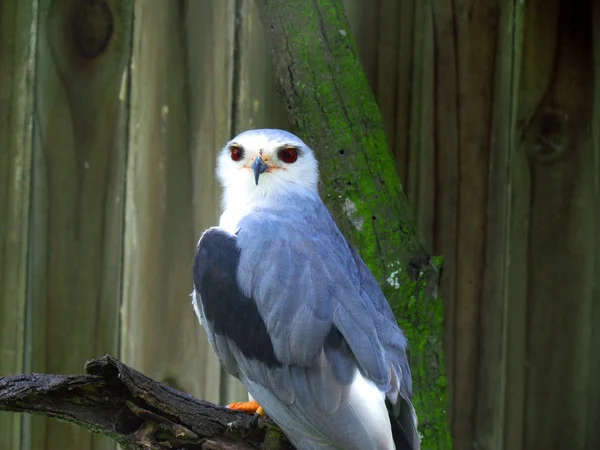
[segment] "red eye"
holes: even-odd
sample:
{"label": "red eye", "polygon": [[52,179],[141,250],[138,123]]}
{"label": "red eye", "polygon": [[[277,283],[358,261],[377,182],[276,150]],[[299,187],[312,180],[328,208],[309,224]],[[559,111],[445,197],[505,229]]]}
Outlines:
{"label": "red eye", "polygon": [[296,161],[298,157],[298,153],[296,149],[292,148],[285,148],[281,150],[280,150],[278,154],[279,159],[284,162],[290,164],[296,162]]}
{"label": "red eye", "polygon": [[231,147],[231,159],[234,161],[239,161],[243,158],[244,154],[244,150],[241,148],[236,146],[232,146],[234,147]]}

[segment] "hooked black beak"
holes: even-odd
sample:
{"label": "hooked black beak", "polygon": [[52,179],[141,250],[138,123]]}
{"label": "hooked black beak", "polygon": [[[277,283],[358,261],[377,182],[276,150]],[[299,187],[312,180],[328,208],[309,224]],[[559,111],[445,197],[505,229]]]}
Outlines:
{"label": "hooked black beak", "polygon": [[268,168],[268,166],[263,160],[260,156],[257,156],[251,165],[252,170],[253,169],[255,180],[255,184],[258,185],[258,182],[260,174],[264,173]]}

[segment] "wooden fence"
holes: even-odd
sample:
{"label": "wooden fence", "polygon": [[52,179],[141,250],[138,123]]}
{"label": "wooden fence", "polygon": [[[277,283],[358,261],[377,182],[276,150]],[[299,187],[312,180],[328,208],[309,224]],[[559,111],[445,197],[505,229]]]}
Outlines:
{"label": "wooden fence", "polygon": [[[61,373],[80,372],[86,360],[109,352],[152,377],[209,400],[223,403],[246,395],[240,384],[223,374],[190,307],[191,261],[199,232],[218,221],[219,191],[214,175],[215,153],[233,134],[251,127],[287,127],[287,118],[277,96],[272,65],[255,5],[251,0],[0,0],[0,375],[32,371]],[[600,448],[600,10],[600,2],[589,0],[345,0],[345,4],[368,78],[377,98],[418,227],[431,253],[446,255],[443,291],[446,307],[446,353],[452,397],[452,430],[456,449],[530,450],[545,449],[590,450]],[[0,450],[97,450],[114,448],[113,444],[84,430],[46,419],[0,414]]]}

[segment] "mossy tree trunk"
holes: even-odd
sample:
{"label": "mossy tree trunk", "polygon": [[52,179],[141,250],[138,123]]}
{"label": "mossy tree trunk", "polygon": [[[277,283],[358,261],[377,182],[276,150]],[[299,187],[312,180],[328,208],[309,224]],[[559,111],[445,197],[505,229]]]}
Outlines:
{"label": "mossy tree trunk", "polygon": [[437,290],[441,259],[428,257],[415,229],[387,141],[380,113],[363,71],[341,0],[304,1],[300,0],[256,0],[273,53],[280,92],[289,112],[293,128],[316,152],[320,162],[322,196],[345,235],[352,241],[379,282],[411,344],[411,360],[414,388],[414,402],[419,418],[423,449],[450,448],[447,384],[442,353],[442,302]]}

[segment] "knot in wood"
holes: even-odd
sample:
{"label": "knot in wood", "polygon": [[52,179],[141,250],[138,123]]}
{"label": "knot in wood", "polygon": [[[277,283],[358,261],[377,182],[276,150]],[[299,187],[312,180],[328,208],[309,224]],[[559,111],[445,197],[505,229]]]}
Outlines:
{"label": "knot in wood", "polygon": [[550,163],[559,160],[565,152],[568,145],[566,132],[567,126],[567,115],[562,112],[554,110],[547,110],[541,112],[535,116],[529,128],[525,134],[526,147],[529,158],[533,161],[541,163]]}
{"label": "knot in wood", "polygon": [[94,59],[101,55],[107,48],[114,31],[114,25],[113,16],[107,3],[103,0],[85,0],[74,3],[74,10],[71,19],[71,26],[72,36],[75,46],[82,57],[88,59]]}

